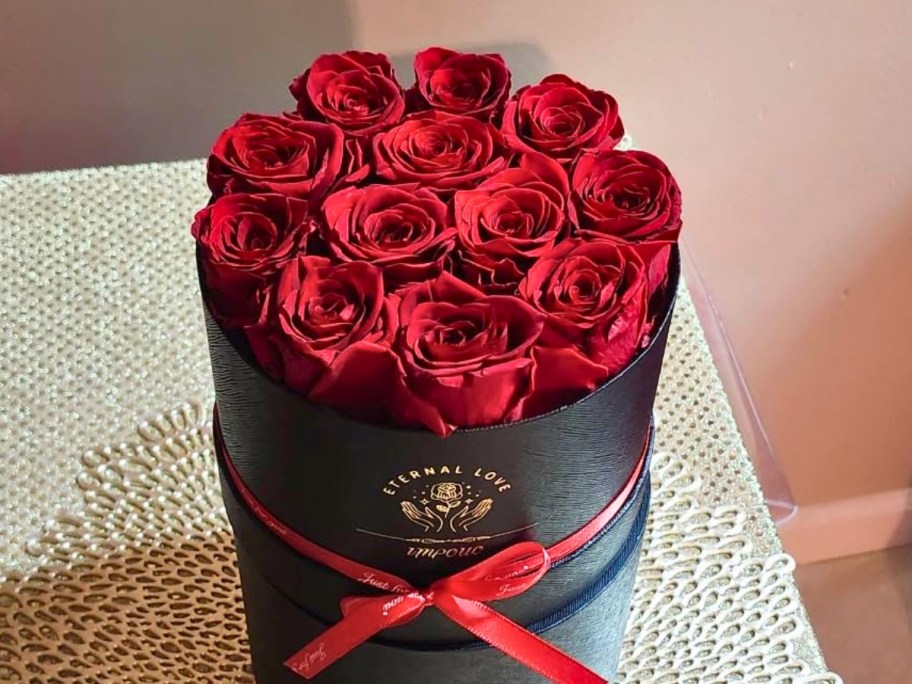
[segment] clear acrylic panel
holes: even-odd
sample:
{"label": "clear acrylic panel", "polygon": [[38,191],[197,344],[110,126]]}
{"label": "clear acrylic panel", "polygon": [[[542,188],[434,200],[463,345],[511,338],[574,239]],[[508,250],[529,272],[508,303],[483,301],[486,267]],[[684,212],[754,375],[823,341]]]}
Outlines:
{"label": "clear acrylic panel", "polygon": [[712,354],[747,449],[753,462],[767,505],[776,524],[780,525],[792,517],[797,509],[786,477],[763,425],[738,361],[711,293],[701,275],[692,253],[684,240],[681,245],[684,278],[691,295]]}

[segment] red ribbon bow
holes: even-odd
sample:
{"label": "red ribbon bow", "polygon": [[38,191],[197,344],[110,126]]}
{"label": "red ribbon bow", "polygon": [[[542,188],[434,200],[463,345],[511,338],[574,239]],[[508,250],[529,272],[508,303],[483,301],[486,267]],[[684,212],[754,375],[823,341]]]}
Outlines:
{"label": "red ribbon bow", "polygon": [[548,549],[533,541],[519,542],[465,570],[437,581],[425,590],[417,589],[404,580],[339,555],[308,540],[285,525],[264,508],[241,480],[222,443],[216,412],[215,423],[216,441],[233,484],[254,515],[297,552],[354,580],[389,593],[373,597],[347,597],[341,603],[342,619],[289,658],[284,664],[304,679],[311,679],[340,658],[381,631],[414,620],[429,606],[433,606],[472,634],[557,684],[608,684],[607,680],[555,647],[488,606],[486,602],[514,597],[528,590],[538,582],[555,562],[575,552],[594,539],[614,518],[628,500],[645,465],[648,443],[630,477],[616,497],[588,524]]}
{"label": "red ribbon bow", "polygon": [[427,590],[417,590],[368,598],[347,598],[342,603],[343,619],[286,661],[286,665],[299,675],[309,679],[357,646],[385,629],[402,624],[418,617],[425,608],[432,605],[477,637],[555,682],[604,684],[605,680],[542,639],[487,606],[485,602],[513,597],[526,591],[541,579],[550,567],[551,563],[547,550],[536,542],[521,542],[504,550],[468,569],[433,583]]}

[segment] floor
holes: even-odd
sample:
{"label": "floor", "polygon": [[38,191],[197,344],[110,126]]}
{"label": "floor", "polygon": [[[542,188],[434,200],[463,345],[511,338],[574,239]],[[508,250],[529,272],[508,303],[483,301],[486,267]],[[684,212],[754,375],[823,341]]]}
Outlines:
{"label": "floor", "polygon": [[795,574],[808,612],[830,669],[842,676],[846,684],[912,684],[912,545],[889,550],[800,566]]}

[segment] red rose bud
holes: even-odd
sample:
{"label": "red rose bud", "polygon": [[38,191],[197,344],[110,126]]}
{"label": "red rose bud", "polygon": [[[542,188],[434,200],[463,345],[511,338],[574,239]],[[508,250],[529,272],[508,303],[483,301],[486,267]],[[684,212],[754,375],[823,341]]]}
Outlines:
{"label": "red rose bud", "polygon": [[510,90],[511,74],[502,56],[498,54],[484,54],[462,53],[438,47],[431,47],[417,54],[414,61],[416,83],[409,93],[410,103],[414,109],[433,109],[448,113],[469,116],[485,121],[499,119]]}
{"label": "red rose bud", "polygon": [[566,174],[558,163],[539,153],[528,153],[521,156],[518,167],[505,170],[486,180],[474,190],[458,191],[454,196],[454,212],[460,247],[460,271],[470,283],[488,293],[513,294],[526,271],[536,258],[551,249],[565,231],[565,198],[570,191]]}
{"label": "red rose bud", "polygon": [[401,406],[402,414],[420,422],[438,434],[445,435],[456,428],[496,424],[512,419],[521,401],[528,393],[534,366],[531,351],[542,330],[542,316],[516,297],[486,295],[448,274],[442,274],[437,279],[416,285],[403,292],[399,313],[401,329],[397,344],[408,378],[408,388],[434,409],[433,419],[411,413],[408,406]]}
{"label": "red rose bud", "polygon": [[261,318],[266,288],[275,280],[280,267],[306,249],[308,240],[316,227],[307,202],[277,194],[235,194],[219,198],[197,213],[192,228],[192,233],[197,241],[210,309],[222,325],[228,328],[237,328],[256,324]]}
{"label": "red rose bud", "polygon": [[571,217],[578,227],[580,234],[590,239],[607,236],[631,241],[652,240],[676,241],[681,227],[681,195],[678,185],[665,164],[657,157],[645,151],[609,151],[581,156],[575,166],[571,177],[572,195]]}
{"label": "red rose bud", "polygon": [[398,122],[406,111],[402,90],[395,78],[392,66],[385,55],[366,52],[349,51],[341,54],[327,54],[316,59],[310,68],[295,79],[288,88],[298,102],[298,111],[306,118],[314,118],[335,124],[347,133],[356,136],[369,136]]}
{"label": "red rose bud", "polygon": [[649,285],[647,269],[637,245],[608,240],[586,243],[580,240],[569,240],[560,244],[533,265],[518,289],[522,297],[546,317],[545,328],[535,353],[536,367],[530,400],[524,403],[523,416],[529,416],[581,398],[625,367],[634,357],[648,331],[648,309]]}
{"label": "red rose bud", "polygon": [[589,88],[562,74],[545,77],[539,84],[522,88],[507,102],[501,129],[508,145],[516,151],[539,151],[557,160],[566,166],[571,164],[581,152],[614,148],[624,135],[624,128],[618,113],[617,103],[609,94]]}
{"label": "red rose bud", "polygon": [[384,298],[382,271],[371,264],[358,262],[335,265],[325,257],[303,256],[289,262],[282,270],[275,293],[276,301],[277,323],[272,331],[273,341],[280,351],[284,360],[286,384],[299,392],[308,393],[326,369],[330,368],[343,351],[363,342],[388,348],[396,329],[396,314],[393,306]]}
{"label": "red rose bud", "polygon": [[447,206],[431,191],[416,185],[370,185],[363,188],[350,188],[336,193],[324,200],[323,211],[326,221],[326,238],[330,252],[341,261],[368,261],[383,269],[386,288],[395,288],[404,284],[425,280],[441,273],[445,258],[454,245],[455,229],[449,226]]}
{"label": "red rose bud", "polygon": [[237,192],[275,192],[316,202],[323,197],[338,180],[343,167],[344,139],[342,131],[337,126],[281,115],[245,114],[219,136],[208,160],[208,185],[215,195]]}
{"label": "red rose bud", "polygon": [[491,125],[469,117],[449,115],[434,110],[411,115],[395,127],[376,135],[373,141],[374,162],[377,175],[387,181],[401,183],[419,183],[439,193],[473,186],[485,178],[506,168],[505,147],[500,133]]}

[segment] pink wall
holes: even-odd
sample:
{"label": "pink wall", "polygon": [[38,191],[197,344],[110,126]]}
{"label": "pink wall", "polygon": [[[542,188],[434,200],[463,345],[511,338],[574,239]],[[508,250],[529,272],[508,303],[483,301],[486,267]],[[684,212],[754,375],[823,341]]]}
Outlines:
{"label": "pink wall", "polygon": [[401,57],[431,43],[504,51],[515,65],[519,82],[558,70],[614,92],[640,144],[664,156],[685,189],[686,238],[718,307],[799,505],[819,504],[912,487],[912,363],[909,352],[912,329],[912,132],[912,4],[905,0],[859,3],[848,0],[583,1],[525,0],[422,0],[333,2],[224,0],[216,13],[200,2],[87,0],[74,6],[47,0],[7,0],[0,13],[0,171],[199,156],[219,128],[239,109],[275,109],[288,102],[283,90],[288,79],[317,52],[353,46],[387,51]]}
{"label": "pink wall", "polygon": [[614,92],[639,143],[663,155],[679,176],[685,192],[687,240],[720,311],[798,503],[812,503],[912,485],[912,412],[910,340],[912,329],[912,134],[909,130],[912,89],[912,7],[906,0],[859,4],[851,2],[570,2],[398,2],[395,15],[382,3],[359,1],[356,41],[369,48],[397,47],[406,52],[431,42],[534,46],[553,67]]}

